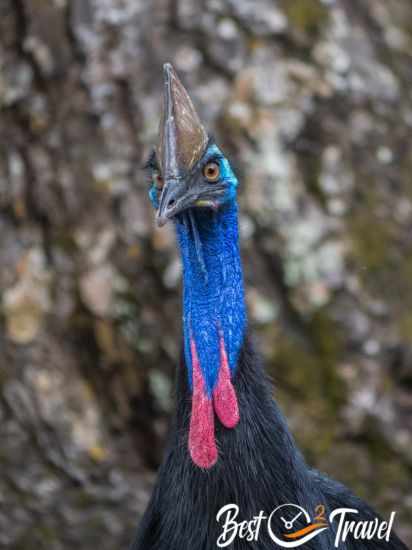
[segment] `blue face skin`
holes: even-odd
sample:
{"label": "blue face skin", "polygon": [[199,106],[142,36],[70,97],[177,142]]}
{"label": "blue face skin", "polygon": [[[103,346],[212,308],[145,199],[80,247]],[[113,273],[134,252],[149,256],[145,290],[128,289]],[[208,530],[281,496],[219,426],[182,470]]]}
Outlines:
{"label": "blue face skin", "polygon": [[[238,185],[238,181],[230,166],[228,161],[215,143],[210,144],[198,165],[194,168],[194,175],[198,174],[199,178],[203,179],[201,174],[203,169],[206,164],[212,161],[217,162],[220,168],[220,176],[218,181],[214,183],[211,187],[221,184],[224,186],[225,191],[223,195],[216,199],[216,208],[226,203],[236,199],[236,194]],[[158,210],[161,193],[158,180],[160,173],[157,167],[152,166],[152,180],[149,192],[149,197],[154,208]]]}
{"label": "blue face skin", "polygon": [[[180,213],[174,218],[177,236],[181,252],[183,267],[183,322],[185,357],[188,368],[189,382],[192,386],[192,361],[190,349],[191,337],[195,342],[200,364],[206,383],[208,393],[210,396],[216,384],[221,361],[220,344],[223,339],[231,373],[235,370],[239,353],[243,342],[247,322],[244,296],[243,279],[238,240],[238,216],[236,196],[238,181],[227,160],[215,144],[210,144],[198,166],[194,170],[199,189],[205,188],[205,196],[211,199],[210,187],[217,186],[223,190],[212,200],[213,205],[209,207],[199,207],[195,205]],[[213,183],[207,182],[203,175],[203,168],[212,161],[219,165],[219,179]],[[153,206],[157,209],[159,202],[158,173],[154,172],[153,181],[149,194]],[[201,192],[198,199],[202,199]]]}

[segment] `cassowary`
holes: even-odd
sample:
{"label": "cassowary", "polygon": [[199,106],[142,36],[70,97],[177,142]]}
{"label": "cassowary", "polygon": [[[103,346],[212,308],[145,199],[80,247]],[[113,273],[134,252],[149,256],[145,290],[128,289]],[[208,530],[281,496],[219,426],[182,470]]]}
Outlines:
{"label": "cassowary", "polygon": [[[151,182],[150,198],[157,211],[158,226],[173,220],[180,249],[183,268],[183,354],[177,373],[177,405],[166,452],[149,505],[139,527],[132,550],[209,550],[219,547],[262,550],[278,548],[333,549],[342,518],[341,532],[351,519],[353,525],[345,540],[338,540],[340,549],[407,549],[391,530],[389,541],[378,537],[375,527],[383,522],[372,509],[343,486],[309,467],[305,462],[272,395],[272,390],[259,358],[251,343],[248,330],[238,234],[237,179],[226,157],[203,127],[187,93],[170,64],[164,65],[164,102],[157,148],[149,162]],[[364,522],[357,531],[370,529],[371,540],[355,539],[353,520]],[[337,517],[332,522],[329,515],[338,508],[348,508],[356,511]],[[217,516],[222,507],[233,504],[228,509]],[[273,533],[283,542],[280,546],[273,537]],[[226,538],[222,531],[226,524]]]}

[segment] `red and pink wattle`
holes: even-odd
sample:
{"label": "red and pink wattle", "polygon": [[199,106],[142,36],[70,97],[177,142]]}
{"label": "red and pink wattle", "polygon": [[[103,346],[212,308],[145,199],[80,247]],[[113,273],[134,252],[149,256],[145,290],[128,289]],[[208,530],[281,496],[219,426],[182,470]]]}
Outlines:
{"label": "red and pink wattle", "polygon": [[214,429],[214,411],[223,425],[227,428],[234,428],[239,421],[239,411],[236,393],[231,380],[231,376],[223,336],[220,340],[220,367],[217,382],[212,397],[208,395],[204,378],[198,357],[195,340],[191,337],[190,346],[192,359],[193,379],[192,406],[189,433],[189,452],[194,463],[201,468],[211,468],[216,462],[218,457]]}

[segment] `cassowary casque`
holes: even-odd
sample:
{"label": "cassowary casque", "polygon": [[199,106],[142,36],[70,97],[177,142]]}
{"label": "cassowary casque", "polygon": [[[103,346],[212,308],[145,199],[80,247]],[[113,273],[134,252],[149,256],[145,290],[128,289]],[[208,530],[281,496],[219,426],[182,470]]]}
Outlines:
{"label": "cassowary casque", "polygon": [[[272,388],[249,338],[238,234],[237,179],[228,160],[204,128],[185,89],[170,64],[164,66],[164,101],[157,147],[149,162],[151,179],[150,198],[157,211],[157,221],[160,226],[173,219],[183,264],[183,354],[177,373],[177,405],[166,452],[149,505],[139,528],[132,550],[211,550],[220,546],[235,549],[266,549],[302,547],[306,549],[327,550],[334,548],[339,529],[339,521],[330,521],[330,513],[339,508],[353,509],[350,519],[363,523],[365,532],[383,521],[368,505],[353,495],[348,489],[307,466],[272,396]],[[392,531],[386,540],[377,536],[365,541],[350,532],[345,540],[340,539],[338,549],[407,549]],[[235,527],[222,539],[222,521],[217,520],[218,511],[231,503],[234,507],[232,527],[248,520],[243,532]],[[271,533],[283,533],[282,545],[277,544]]]}

